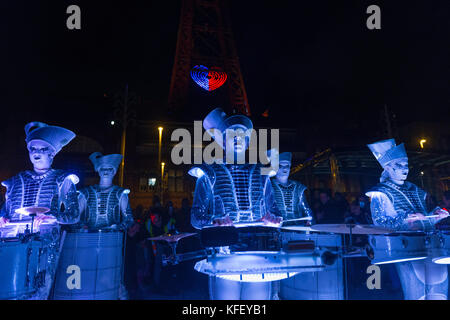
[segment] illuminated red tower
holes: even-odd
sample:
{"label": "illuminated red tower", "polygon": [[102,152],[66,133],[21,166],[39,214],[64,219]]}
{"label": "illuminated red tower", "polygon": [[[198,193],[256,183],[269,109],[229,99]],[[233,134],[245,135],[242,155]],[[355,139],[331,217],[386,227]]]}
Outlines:
{"label": "illuminated red tower", "polygon": [[181,109],[186,105],[191,81],[190,72],[195,65],[203,65],[209,68],[214,67],[222,68],[227,73],[227,81],[223,84],[229,98],[230,111],[243,114],[250,115],[250,109],[248,104],[246,92],[231,28],[228,10],[228,0],[182,0],[182,3],[175,58],[172,74],[169,95],[169,107],[173,110]]}

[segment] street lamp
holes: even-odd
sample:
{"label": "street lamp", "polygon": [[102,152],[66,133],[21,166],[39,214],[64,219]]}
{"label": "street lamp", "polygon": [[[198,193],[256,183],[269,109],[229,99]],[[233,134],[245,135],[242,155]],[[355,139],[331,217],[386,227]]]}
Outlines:
{"label": "street lamp", "polygon": [[160,193],[161,191],[160,195],[161,203],[163,203],[163,181],[164,173],[165,163],[163,162],[161,162],[161,183],[160,188],[161,186]]}
{"label": "street lamp", "polygon": [[421,139],[419,142],[420,145],[423,150],[424,147],[424,143],[428,142],[427,141],[426,139]]}
{"label": "street lamp", "polygon": [[162,139],[162,135],[163,127],[159,126],[161,127],[158,127],[159,135],[159,140],[158,157],[158,164],[162,163],[161,162],[161,151]]}
{"label": "street lamp", "polygon": [[160,188],[160,195],[161,203],[163,203],[162,197],[163,191],[163,176],[164,166],[165,164],[161,162],[161,156],[162,138],[162,134],[163,128],[161,125],[159,128],[158,126],[159,136],[158,157],[158,165],[161,165]]}

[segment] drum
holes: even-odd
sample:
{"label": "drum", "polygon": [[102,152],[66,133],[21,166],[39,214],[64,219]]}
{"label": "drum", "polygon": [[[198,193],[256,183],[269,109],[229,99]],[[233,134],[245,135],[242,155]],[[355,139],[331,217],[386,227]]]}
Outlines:
{"label": "drum", "polygon": [[202,229],[201,236],[202,244],[206,247],[220,247],[219,251],[196,263],[195,270],[211,276],[216,276],[224,279],[242,282],[265,282],[278,280],[290,277],[302,271],[313,271],[323,269],[323,263],[320,255],[315,251],[313,242],[307,240],[289,253],[282,250],[281,234],[279,229],[270,227],[212,227]]}
{"label": "drum", "polygon": [[275,228],[271,227],[244,227],[242,228],[238,228],[238,243],[232,246],[231,252],[262,251],[267,252],[275,252],[280,251],[282,246],[281,237],[279,230]]}
{"label": "drum", "polygon": [[[68,232],[66,236],[60,258],[55,282],[54,297],[55,300],[117,300],[119,297],[119,290],[122,276],[123,232],[112,230],[103,230],[88,232],[82,230],[78,230],[74,232]],[[76,272],[73,266],[79,267],[80,287],[74,286],[71,276]]]}
{"label": "drum", "polygon": [[[31,297],[43,283],[45,275],[46,257],[42,243],[36,235],[24,237],[23,235],[14,237],[0,238],[0,299],[27,299]],[[2,235],[11,234],[11,230],[5,230],[8,228],[2,228],[0,231]]]}
{"label": "drum", "polygon": [[341,247],[342,249],[342,237],[338,234],[333,234],[313,233],[309,234],[294,232],[283,232],[283,246],[285,247],[298,241],[310,240],[314,241],[317,250],[321,255],[325,266],[322,271],[308,272],[303,272],[293,277],[281,281],[280,288],[280,298],[286,300],[340,300],[344,299],[344,288],[343,265],[342,259],[337,256]]}
{"label": "drum", "polygon": [[450,231],[442,231],[437,235],[439,238],[439,249],[435,251],[432,255],[432,260],[434,263],[441,264],[450,264]]}
{"label": "drum", "polygon": [[201,242],[204,247],[229,247],[230,252],[261,251],[280,251],[282,244],[279,229],[271,227],[255,226],[257,227],[233,227],[224,226],[220,227],[211,227],[203,228],[200,234]]}
{"label": "drum", "polygon": [[373,255],[372,264],[383,264],[419,260],[427,258],[432,248],[437,246],[436,241],[436,237],[430,236],[423,232],[410,231],[398,232],[386,235],[369,235],[369,243],[373,250]]}

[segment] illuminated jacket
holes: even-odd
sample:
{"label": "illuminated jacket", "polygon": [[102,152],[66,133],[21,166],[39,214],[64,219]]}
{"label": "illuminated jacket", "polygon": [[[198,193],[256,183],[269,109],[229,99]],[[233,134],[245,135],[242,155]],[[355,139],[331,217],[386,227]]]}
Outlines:
{"label": "illuminated jacket", "polygon": [[78,177],[62,170],[51,169],[43,175],[37,175],[31,171],[24,171],[1,183],[7,188],[6,196],[6,200],[1,210],[0,216],[3,216],[13,221],[19,220],[25,222],[32,219],[28,217],[23,217],[15,212],[16,209],[33,206],[50,208],[50,212],[46,214],[55,216],[58,222],[68,224],[77,222],[79,218],[79,210],[75,185],[78,181]]}
{"label": "illuminated jacket", "polygon": [[275,200],[278,208],[281,213],[284,220],[299,218],[304,217],[312,217],[312,212],[307,203],[304,193],[307,187],[297,181],[289,180],[288,181],[287,185],[280,184],[276,178],[271,179],[273,190]]}
{"label": "illuminated jacket", "polygon": [[84,197],[87,203],[86,208],[81,214],[80,219],[80,224],[87,225],[89,229],[103,228],[115,225],[120,226],[125,229],[129,227],[133,224],[133,218],[130,206],[126,198],[127,204],[126,212],[121,212],[120,201],[122,197],[128,197],[129,190],[117,186],[113,186],[109,189],[102,192],[97,185],[85,187],[79,191]]}
{"label": "illuminated jacket", "polygon": [[268,175],[261,175],[261,165],[257,164],[247,164],[233,165],[213,164],[211,165],[201,165],[193,168],[189,172],[198,178],[195,190],[194,200],[191,212],[191,222],[194,227],[199,229],[204,226],[211,225],[214,219],[228,216],[234,223],[254,221],[261,219],[267,213],[279,216],[280,214],[273,197],[271,182]]}
{"label": "illuminated jacket", "polygon": [[[398,185],[388,180],[387,181],[380,183],[371,189],[365,194],[371,198],[371,206],[372,218],[375,224],[395,229],[407,229],[407,225],[405,220],[409,214],[420,213],[424,215],[428,215],[426,205],[426,192],[414,184],[406,181],[402,185]],[[384,195],[386,197],[380,197],[380,194]]]}

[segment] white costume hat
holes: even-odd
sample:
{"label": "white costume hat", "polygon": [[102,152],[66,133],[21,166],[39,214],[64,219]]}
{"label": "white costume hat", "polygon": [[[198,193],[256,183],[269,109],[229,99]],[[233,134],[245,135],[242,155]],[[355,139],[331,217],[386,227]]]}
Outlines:
{"label": "white costume hat", "polygon": [[121,154],[117,154],[103,155],[103,154],[99,152],[95,152],[89,156],[89,158],[93,164],[94,166],[95,171],[99,171],[100,168],[104,166],[109,166],[114,168],[116,172],[120,164],[122,159],[122,155]]}
{"label": "white costume hat", "polygon": [[45,141],[53,147],[57,153],[75,137],[75,133],[67,129],[61,127],[48,125],[44,123],[40,122],[31,122],[25,125],[26,141],[28,147],[30,142],[34,140],[38,140]]}
{"label": "white costume hat", "polygon": [[203,121],[203,126],[205,130],[214,129],[219,130],[222,134],[226,132],[224,131],[232,127],[236,128],[241,128],[246,134],[250,139],[251,133],[251,129],[253,129],[253,124],[251,120],[247,117],[243,115],[237,115],[227,116],[225,112],[220,108],[216,108],[207,115]]}
{"label": "white costume hat", "polygon": [[389,139],[381,141],[371,144],[367,145],[377,160],[381,165],[383,167],[391,161],[396,159],[407,158],[406,150],[403,143],[396,146],[396,143],[394,139]]}

